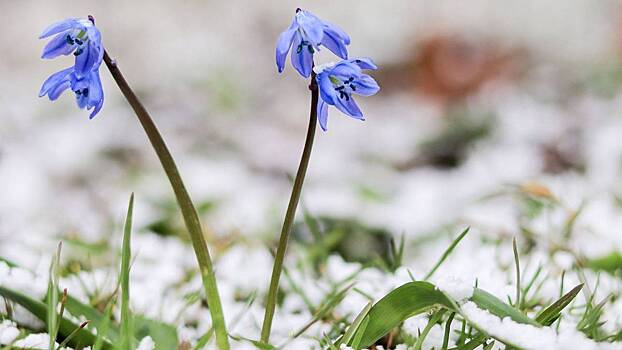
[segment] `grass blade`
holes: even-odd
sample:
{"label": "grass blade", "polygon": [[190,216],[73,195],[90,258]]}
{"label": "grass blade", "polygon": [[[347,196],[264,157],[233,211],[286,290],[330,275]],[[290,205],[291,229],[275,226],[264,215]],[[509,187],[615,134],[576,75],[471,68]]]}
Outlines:
{"label": "grass blade", "polygon": [[538,327],[542,327],[539,323],[533,320],[517,309],[505,303],[493,295],[479,288],[475,288],[472,296],[470,300],[474,302],[479,308],[486,310],[495,315],[501,318],[509,317],[516,322],[520,323],[533,325]]}
{"label": "grass blade", "polygon": [[49,277],[47,293],[47,323],[48,333],[50,337],[49,342],[49,350],[55,350],[55,342],[57,337],[58,331],[59,316],[57,314],[57,306],[59,302],[59,295],[58,291],[59,281],[59,269],[60,255],[62,247],[62,242],[59,242],[56,253],[52,258],[49,271]]}
{"label": "grass blade", "polygon": [[439,260],[423,279],[424,280],[428,280],[436,271],[443,263],[446,259],[452,252],[461,240],[466,236],[470,229],[470,227],[467,227],[451,244],[443,254]]}
{"label": "grass blade", "polygon": [[549,326],[553,324],[559,317],[562,311],[567,305],[571,303],[578,294],[583,287],[583,284],[579,284],[551,305],[545,309],[536,317],[536,321],[541,324],[545,326]]}
{"label": "grass blade", "polygon": [[132,350],[133,331],[132,328],[132,316],[129,309],[130,294],[129,283],[131,256],[131,237],[133,210],[134,196],[133,192],[130,197],[127,214],[125,221],[122,248],[122,258],[120,275],[121,295],[121,311],[120,350]]}

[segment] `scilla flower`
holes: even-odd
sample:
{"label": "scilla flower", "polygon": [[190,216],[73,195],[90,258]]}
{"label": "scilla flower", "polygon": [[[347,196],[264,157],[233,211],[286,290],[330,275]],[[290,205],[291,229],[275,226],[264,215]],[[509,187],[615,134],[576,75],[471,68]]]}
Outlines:
{"label": "scilla flower", "polygon": [[327,129],[328,105],[334,106],[345,114],[355,119],[364,120],[363,114],[353,99],[353,94],[368,96],[376,94],[380,88],[376,81],[370,76],[362,72],[363,69],[370,69],[375,70],[377,67],[370,58],[362,58],[361,59],[343,60],[339,62],[315,67],[314,70],[317,74],[316,78],[320,94],[317,108],[318,112],[318,119],[321,127],[325,132]]}
{"label": "scilla flower", "polygon": [[79,76],[89,76],[92,70],[97,70],[101,64],[104,52],[102,45],[100,33],[91,20],[85,19],[79,19],[71,18],[55,23],[51,25],[43,31],[39,38],[42,39],[55,35],[49,43],[43,48],[42,58],[49,59],[57,57],[61,55],[68,55],[72,53],[75,57],[75,73]]}
{"label": "scilla flower", "polygon": [[52,75],[45,81],[39,93],[40,98],[46,95],[52,101],[56,100],[65,90],[70,89],[74,92],[79,108],[88,110],[92,110],[90,116],[91,119],[99,112],[102,107],[104,99],[103,91],[98,70],[93,70],[87,75],[79,76],[76,72],[75,67],[70,67]]}
{"label": "scilla flower", "polygon": [[313,54],[322,46],[324,46],[341,58],[347,59],[348,55],[346,45],[350,45],[350,38],[343,30],[329,23],[323,21],[308,11],[297,9],[296,14],[289,28],[278,37],[276,49],[276,61],[279,73],[283,71],[287,54],[292,48],[291,57],[291,62],[294,67],[302,76],[306,78],[310,76],[313,64]]}

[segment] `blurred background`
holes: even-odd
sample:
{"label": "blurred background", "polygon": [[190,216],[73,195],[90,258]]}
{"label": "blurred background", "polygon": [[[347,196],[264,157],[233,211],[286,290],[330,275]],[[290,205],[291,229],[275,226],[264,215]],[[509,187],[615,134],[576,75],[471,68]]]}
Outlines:
{"label": "blurred background", "polygon": [[[288,65],[280,76],[274,62],[275,39],[290,23],[296,7],[300,6],[343,28],[352,38],[349,55],[373,57],[380,69],[371,73],[382,87],[379,95],[358,99],[367,120],[361,123],[331,109],[328,132],[318,131],[299,213],[317,218],[324,227],[345,227],[351,240],[336,245],[346,260],[365,260],[366,243],[376,247],[396,235],[420,242],[457,225],[470,225],[494,239],[526,232],[523,218],[539,208],[539,202],[515,202],[516,193],[563,201],[567,213],[587,205],[578,224],[598,228],[582,230],[573,242],[583,254],[596,255],[622,248],[619,231],[622,164],[622,3],[612,0],[536,0],[412,1],[274,1],[264,2],[193,0],[170,1],[34,1],[0,0],[0,184],[0,254],[28,266],[46,265],[51,248],[61,239],[71,246],[93,247],[92,256],[108,243],[118,247],[125,205],[131,192],[136,192],[135,220],[138,232],[185,237],[169,184],[136,119],[104,67],[102,73],[106,101],[103,109],[93,121],[76,104],[69,93],[54,103],[36,96],[43,81],[52,73],[73,63],[67,56],[48,62],[39,58],[45,41],[36,39],[43,28],[57,20],[94,14],[106,47],[157,122],[174,155],[205,222],[216,257],[234,243],[263,246],[276,239],[304,141],[309,105],[308,84]],[[550,215],[535,223],[530,232],[564,220]],[[335,59],[323,49],[316,64]],[[301,228],[297,240],[309,239]],[[89,268],[83,259],[77,269]]]}

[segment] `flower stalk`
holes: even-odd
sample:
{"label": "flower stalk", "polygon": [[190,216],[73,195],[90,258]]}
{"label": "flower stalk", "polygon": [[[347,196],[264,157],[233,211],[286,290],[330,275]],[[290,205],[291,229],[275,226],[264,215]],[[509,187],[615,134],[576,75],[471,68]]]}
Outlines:
{"label": "flower stalk", "polygon": [[135,113],[160,161],[171,184],[183,216],[184,221],[189,233],[198,262],[206,294],[213,325],[215,331],[217,345],[220,350],[226,350],[230,349],[222,305],[218,291],[214,269],[197,211],[189,195],[173,158],[155,123],[136,95],[130,87],[119,69],[115,61],[111,59],[107,52],[104,52],[104,61],[116,83]]}
{"label": "flower stalk", "polygon": [[319,90],[317,84],[315,72],[311,72],[311,79],[309,87],[311,91],[311,99],[310,116],[306,139],[301,159],[295,178],[293,187],[282,228],[277,249],[268,293],[264,318],[261,333],[261,341],[268,344],[270,335],[272,323],[275,311],[280,277],[283,267],[283,263],[289,237],[294,222],[296,210],[298,205],[312,150],[317,122],[317,108],[319,96]]}

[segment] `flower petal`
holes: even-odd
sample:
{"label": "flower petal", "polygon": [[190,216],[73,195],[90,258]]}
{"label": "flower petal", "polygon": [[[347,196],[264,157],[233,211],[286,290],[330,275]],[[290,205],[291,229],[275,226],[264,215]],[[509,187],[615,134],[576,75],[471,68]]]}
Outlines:
{"label": "flower petal", "polygon": [[41,90],[40,88],[39,97],[43,97],[60,84],[66,81],[70,81],[69,76],[73,71],[73,67],[65,69],[51,75],[43,84]]}
{"label": "flower petal", "polygon": [[90,115],[90,119],[94,118],[96,114],[100,111],[103,105],[104,97],[103,89],[99,75],[99,70],[96,70],[90,73],[90,82],[88,102],[88,108],[94,108]]}
{"label": "flower petal", "polygon": [[369,75],[364,74],[354,80],[354,84],[356,87],[355,93],[364,96],[370,96],[376,94],[380,89],[380,88],[376,81]]}
{"label": "flower petal", "polygon": [[318,101],[317,110],[317,114],[319,123],[323,131],[327,131],[328,106],[328,104],[321,99]]}
{"label": "flower petal", "polygon": [[308,40],[316,48],[321,42],[324,35],[324,31],[323,28],[324,24],[319,18],[307,11],[302,10],[297,12],[295,19],[299,27],[303,34],[305,40]]}
{"label": "flower petal", "polygon": [[304,46],[299,53],[296,47],[302,42],[301,36],[297,31],[293,43],[295,47],[291,51],[291,60],[294,67],[303,77],[308,78],[311,73],[313,62],[313,56],[311,52]]}
{"label": "flower petal", "polygon": [[67,81],[63,81],[54,87],[48,92],[48,96],[50,100],[50,101],[54,101],[58,99],[63,92],[69,88],[70,88],[70,83],[67,79]]}
{"label": "flower petal", "polygon": [[321,99],[327,103],[331,105],[335,104],[334,100],[336,99],[336,93],[333,85],[330,81],[328,74],[324,73],[321,73],[316,76],[316,81],[317,81]]}
{"label": "flower petal", "polygon": [[350,43],[350,38],[347,33],[337,26],[327,22],[324,22],[324,33],[329,32],[334,36],[340,39],[345,45],[349,45]]}
{"label": "flower petal", "polygon": [[336,55],[344,59],[347,59],[348,55],[347,49],[343,41],[335,35],[335,34],[325,30],[323,38],[321,44],[326,47]]}
{"label": "flower petal", "polygon": [[39,37],[39,40],[50,36],[79,26],[78,19],[74,18],[70,18],[52,24],[45,29],[44,30]]}
{"label": "flower petal", "polygon": [[100,52],[99,48],[94,44],[89,41],[83,49],[83,52],[76,56],[75,61],[76,74],[80,77],[88,75],[94,69],[98,69],[98,60],[100,64],[101,62],[99,60]]}
{"label": "flower petal", "polygon": [[340,111],[349,116],[356,119],[365,120],[361,110],[355,102],[353,98],[348,98],[350,99],[340,98],[335,99],[335,105]]}
{"label": "flower petal", "polygon": [[276,50],[276,61],[279,74],[283,71],[287,54],[290,49],[293,40],[296,33],[296,28],[291,28],[281,33],[277,41]]}
{"label": "flower petal", "polygon": [[351,60],[351,62],[357,65],[362,69],[366,69],[375,70],[378,68],[371,58],[367,58],[365,57],[363,58],[359,58]]}
{"label": "flower petal", "polygon": [[76,45],[71,45],[67,43],[66,34],[63,33],[56,36],[49,42],[45,46],[42,53],[41,58],[46,59],[51,59],[57,57],[61,55],[69,55],[75,49]]}

